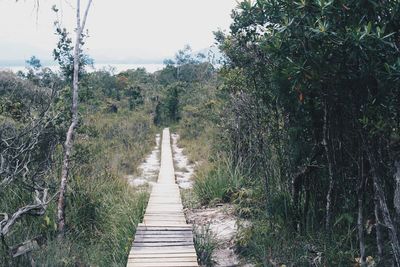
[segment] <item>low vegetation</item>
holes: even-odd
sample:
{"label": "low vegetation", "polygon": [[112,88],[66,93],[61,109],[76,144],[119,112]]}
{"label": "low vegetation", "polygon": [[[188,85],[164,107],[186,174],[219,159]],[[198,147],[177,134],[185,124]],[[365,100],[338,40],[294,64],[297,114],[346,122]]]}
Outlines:
{"label": "low vegetation", "polygon": [[[10,234],[4,236],[1,248],[2,262],[12,266],[19,265],[23,266],[33,261],[40,266],[73,266],[80,264],[99,266],[123,266],[133,238],[136,224],[141,221],[148,197],[147,191],[136,190],[128,186],[125,176],[135,172],[138,165],[154,145],[155,128],[148,110],[143,103],[141,110],[130,110],[128,97],[122,97],[114,100],[102,92],[102,87],[97,84],[99,77],[108,82],[116,81],[116,77],[107,72],[91,73],[86,77],[85,84],[97,98],[85,96],[80,112],[83,118],[79,126],[75,140],[75,146],[72,157],[71,179],[67,196],[66,217],[67,223],[65,240],[61,241],[57,239],[56,216],[56,204],[51,201],[41,217],[26,216],[17,221]],[[35,86],[29,79],[18,77],[10,73],[1,73],[3,102],[2,127],[14,127],[15,131],[32,127],[26,116],[35,117],[38,112],[34,102],[27,102],[27,97],[31,94],[33,100],[38,101],[37,93],[42,91],[47,91],[51,113],[47,114],[54,127],[49,127],[40,135],[26,138],[39,138],[39,143],[44,151],[50,151],[50,158],[45,158],[48,165],[40,165],[44,161],[29,162],[30,166],[40,166],[43,173],[41,177],[33,176],[39,181],[47,185],[50,194],[56,194],[61,161],[62,128],[65,124],[67,91],[54,89],[52,98],[50,89]],[[19,183],[25,183],[22,176],[10,182],[2,192],[0,206],[2,212],[12,212],[30,201],[31,191],[22,187]],[[7,252],[11,248],[26,241],[29,237],[40,240],[41,248],[25,255],[12,259]],[[118,108],[117,112],[109,109],[110,101]],[[7,132],[2,131],[3,139]],[[17,91],[20,87],[26,91]],[[50,147],[45,150],[47,142]],[[12,107],[7,103],[13,103]]]}
{"label": "low vegetation", "polygon": [[196,174],[195,178],[195,183],[193,189],[197,197],[203,205],[210,205],[225,202],[231,202],[239,192],[244,183],[245,178],[240,171],[241,171],[238,166],[232,166],[232,161],[228,158],[217,158],[214,162],[203,165],[201,167]]}
{"label": "low vegetation", "polygon": [[215,240],[215,234],[211,232],[209,227],[207,226],[202,226],[204,227],[199,227],[194,229],[195,236],[194,237],[194,243],[198,258],[199,263],[204,266],[213,266],[214,262],[213,257],[213,253],[215,249],[216,249],[218,245]]}

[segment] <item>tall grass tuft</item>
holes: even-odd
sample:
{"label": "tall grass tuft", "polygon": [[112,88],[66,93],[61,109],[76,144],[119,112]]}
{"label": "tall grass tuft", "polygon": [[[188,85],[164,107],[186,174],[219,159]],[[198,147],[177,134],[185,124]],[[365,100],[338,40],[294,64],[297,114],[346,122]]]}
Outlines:
{"label": "tall grass tuft", "polygon": [[211,231],[209,225],[205,225],[207,226],[200,226],[193,232],[195,232],[194,243],[198,258],[200,264],[204,266],[213,266],[214,262],[213,257],[213,253],[217,246],[218,245],[215,236]]}
{"label": "tall grass tuft", "polygon": [[234,164],[232,160],[228,157],[219,157],[215,162],[209,163],[201,168],[196,175],[193,189],[200,202],[204,205],[230,201],[232,196],[242,187],[245,178],[239,166]]}

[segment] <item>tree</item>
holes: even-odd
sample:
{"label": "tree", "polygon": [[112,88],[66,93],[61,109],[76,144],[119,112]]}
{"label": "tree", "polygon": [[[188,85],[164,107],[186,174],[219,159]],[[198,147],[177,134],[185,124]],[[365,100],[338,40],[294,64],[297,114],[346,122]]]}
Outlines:
{"label": "tree", "polygon": [[26,63],[35,70],[39,70],[42,66],[42,65],[40,61],[37,57],[33,56],[28,60],[27,59]]}
{"label": "tree", "polygon": [[74,50],[73,60],[74,66],[73,64],[72,98],[72,105],[71,110],[72,116],[71,123],[68,130],[66,134],[66,138],[64,146],[64,151],[63,164],[61,174],[60,192],[59,193],[57,212],[58,225],[58,229],[61,237],[65,232],[65,216],[66,194],[67,187],[68,183],[68,179],[70,167],[70,158],[73,146],[73,137],[75,129],[78,123],[78,116],[79,70],[80,55],[81,51],[80,49],[82,38],[82,34],[85,27],[86,21],[91,4],[93,0],[88,0],[87,6],[81,21],[80,6],[80,0],[77,0],[76,13],[76,36]]}

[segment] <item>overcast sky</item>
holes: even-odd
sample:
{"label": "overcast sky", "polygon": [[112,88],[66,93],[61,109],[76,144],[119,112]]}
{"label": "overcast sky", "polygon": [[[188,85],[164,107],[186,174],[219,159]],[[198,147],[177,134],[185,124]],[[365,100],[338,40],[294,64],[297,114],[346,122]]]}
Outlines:
{"label": "overcast sky", "polygon": [[[134,63],[142,60],[149,61],[159,61],[172,56],[186,44],[191,45],[194,51],[206,48],[214,43],[213,32],[218,29],[228,30],[231,22],[231,11],[237,4],[236,0],[93,0],[93,5],[90,11],[87,24],[90,36],[85,46],[96,62],[125,62]],[[0,64],[10,61],[17,61],[23,64],[25,60],[34,54],[43,60],[51,59],[51,52],[55,46],[57,39],[54,33],[54,21],[58,16],[50,9],[55,3],[60,10],[58,15],[65,26],[72,31],[75,21],[74,12],[75,0],[40,0],[40,6],[36,10],[35,0],[0,0]],[[84,7],[87,0],[81,0]]]}

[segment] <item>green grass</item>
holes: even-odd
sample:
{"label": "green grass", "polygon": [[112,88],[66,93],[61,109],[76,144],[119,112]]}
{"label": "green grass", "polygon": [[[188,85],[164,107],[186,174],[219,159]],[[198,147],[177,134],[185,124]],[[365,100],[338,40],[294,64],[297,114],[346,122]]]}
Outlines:
{"label": "green grass", "polygon": [[194,243],[199,262],[204,266],[213,266],[214,262],[213,257],[213,253],[215,249],[216,249],[218,245],[216,241],[215,235],[210,231],[209,225],[205,226],[201,226],[193,231],[195,232]]}
{"label": "green grass", "polygon": [[195,177],[195,181],[193,189],[195,194],[202,204],[205,205],[225,202],[229,202],[234,194],[241,188],[244,182],[244,176],[240,171],[239,167],[233,166],[233,162],[227,157],[220,157],[215,161],[206,165],[199,169]]}
{"label": "green grass", "polygon": [[358,248],[356,244],[351,247],[347,247],[346,241],[343,240],[339,234],[328,237],[323,233],[313,233],[309,235],[300,235],[294,231],[284,227],[270,219],[258,217],[260,218],[253,218],[251,226],[245,226],[239,227],[239,231],[237,239],[237,250],[243,256],[257,264],[257,266],[305,266],[357,266],[354,261],[358,254]]}
{"label": "green grass", "polygon": [[[136,226],[143,216],[145,208],[147,204],[148,196],[148,192],[136,192],[122,183],[116,181],[112,184],[107,184],[108,189],[105,189],[104,195],[100,200],[101,205],[93,206],[93,202],[85,206],[77,207],[77,212],[68,216],[75,221],[69,223],[75,227],[70,228],[66,238],[63,242],[59,242],[56,238],[51,240],[42,250],[35,252],[34,258],[39,266],[75,266],[81,264],[93,266],[125,266],[127,257],[135,231]],[[93,208],[96,210],[89,213],[82,216],[83,212],[89,207]]]}

